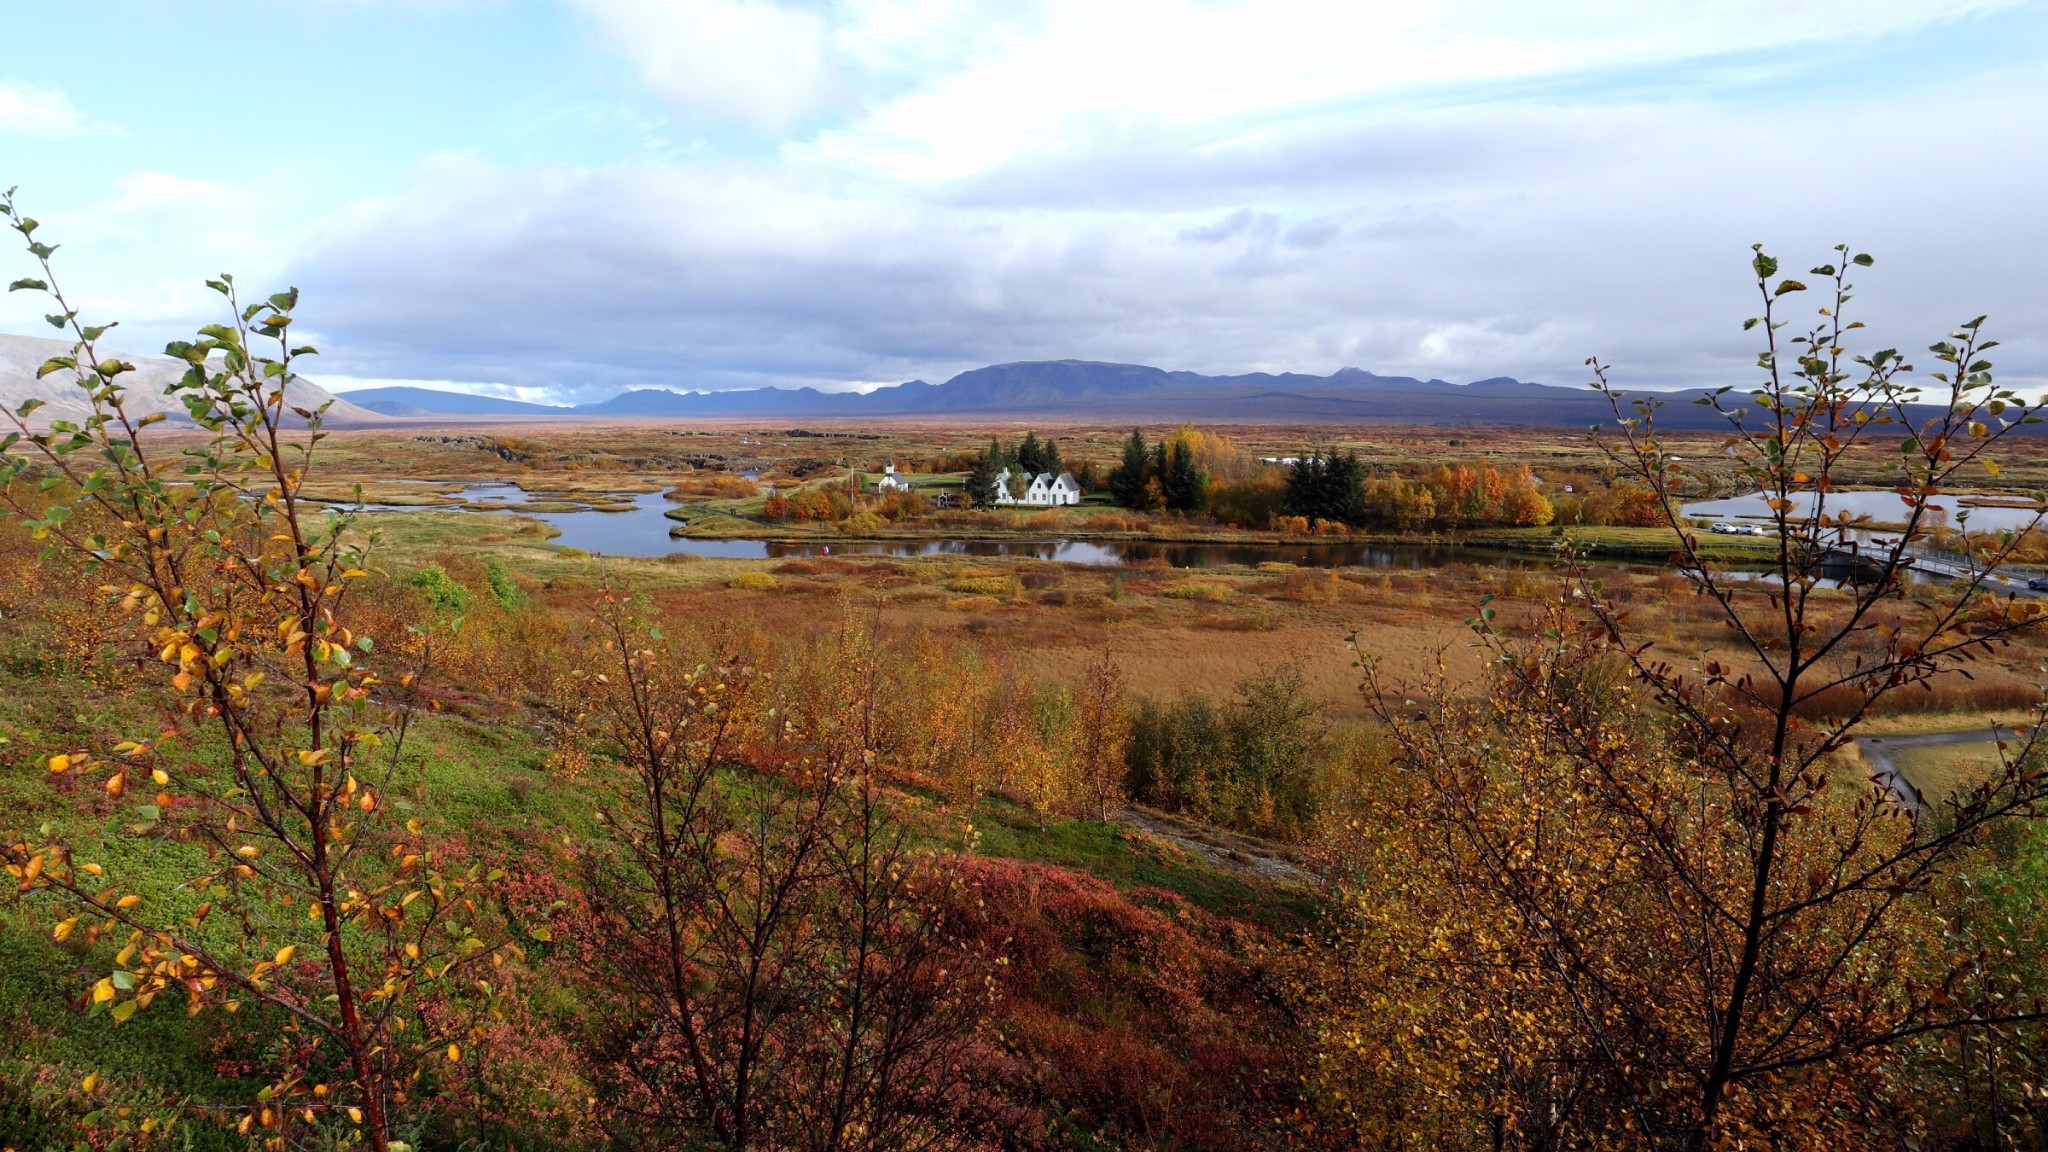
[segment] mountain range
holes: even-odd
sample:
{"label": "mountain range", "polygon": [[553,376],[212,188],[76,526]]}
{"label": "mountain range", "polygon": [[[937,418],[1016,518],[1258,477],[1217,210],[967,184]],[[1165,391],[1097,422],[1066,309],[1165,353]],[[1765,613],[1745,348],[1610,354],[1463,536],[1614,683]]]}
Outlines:
{"label": "mountain range", "polygon": [[[1344,368],[1325,376],[1290,373],[1211,375],[1130,364],[1061,360],[1005,363],[965,371],[938,385],[916,380],[863,393],[771,388],[707,392],[637,388],[591,404],[556,406],[412,386],[365,388],[338,397],[308,380],[293,384],[291,403],[309,408],[332,399],[327,420],[337,426],[410,422],[464,422],[504,418],[586,419],[1049,418],[1096,422],[1206,421],[1240,423],[1586,427],[1615,419],[1608,400],[1588,389],[1559,387],[1496,377],[1460,384]],[[10,410],[32,396],[47,402],[34,419],[79,419],[86,407],[67,373],[36,380],[35,370],[45,359],[69,351],[65,341],[0,334],[0,399]],[[131,357],[139,370],[130,377],[130,405],[138,415],[166,409],[162,388],[184,371],[183,363],[160,357]],[[1723,429],[1726,423],[1715,411],[1692,403],[1703,391],[1661,393],[1660,425],[1675,430]],[[182,408],[167,412],[172,422],[183,422]]]}
{"label": "mountain range", "polygon": [[[566,408],[405,386],[350,391],[349,401],[392,417],[540,416],[578,418],[668,418],[1055,417],[1099,421],[1216,420],[1245,423],[1363,423],[1582,426],[1613,420],[1608,401],[1587,389],[1549,386],[1499,376],[1463,385],[1345,368],[1326,376],[1291,373],[1211,375],[1130,364],[1062,360],[1014,362],[965,371],[938,385],[916,380],[863,393],[770,388],[713,392],[680,392],[655,388],[632,389],[601,401]],[[1698,393],[1672,394],[1662,417],[1672,427],[1716,427],[1712,413],[1686,403]]]}

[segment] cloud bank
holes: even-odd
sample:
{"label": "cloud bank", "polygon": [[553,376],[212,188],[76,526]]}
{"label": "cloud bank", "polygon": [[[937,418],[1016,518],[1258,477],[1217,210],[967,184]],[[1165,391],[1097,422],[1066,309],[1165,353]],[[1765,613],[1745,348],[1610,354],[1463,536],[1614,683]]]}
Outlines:
{"label": "cloud bank", "polygon": [[306,314],[337,377],[462,382],[503,394],[575,403],[634,386],[863,388],[1008,360],[1077,357],[1218,372],[1339,368],[1465,379],[1501,374],[1571,384],[1597,354],[1629,385],[1669,387],[1749,381],[1749,244],[1762,241],[1794,268],[1817,262],[1840,240],[1877,255],[1858,302],[1876,337],[1914,350],[1976,313],[1991,312],[2006,380],[2048,387],[2048,289],[2032,262],[2048,240],[2036,200],[2048,177],[2035,120],[2048,98],[2048,13],[2032,4],[1718,0],[1664,10],[1606,3],[1310,3],[1305,0],[1033,0],[996,9],[964,0],[572,0],[591,52],[647,101],[619,113],[664,143],[597,162],[459,148],[424,155],[402,185],[276,233],[250,259],[306,290]]}

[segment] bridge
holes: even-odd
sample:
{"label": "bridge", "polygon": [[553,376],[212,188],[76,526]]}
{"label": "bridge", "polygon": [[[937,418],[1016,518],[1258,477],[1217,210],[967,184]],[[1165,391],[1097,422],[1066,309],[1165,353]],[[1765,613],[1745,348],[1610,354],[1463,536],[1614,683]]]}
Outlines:
{"label": "bridge", "polygon": [[[1967,553],[1940,548],[1920,542],[1909,542],[1900,547],[1896,540],[1872,537],[1852,542],[1839,539],[1825,548],[1826,558],[1837,562],[1876,568],[1886,562],[1896,547],[1899,556],[1898,567],[1931,576],[1953,579],[1969,579],[1983,574],[1983,566]],[[2004,591],[2022,597],[2042,597],[2044,593],[2027,588],[2027,579],[2039,573],[2003,568],[1987,580],[1987,590]]]}

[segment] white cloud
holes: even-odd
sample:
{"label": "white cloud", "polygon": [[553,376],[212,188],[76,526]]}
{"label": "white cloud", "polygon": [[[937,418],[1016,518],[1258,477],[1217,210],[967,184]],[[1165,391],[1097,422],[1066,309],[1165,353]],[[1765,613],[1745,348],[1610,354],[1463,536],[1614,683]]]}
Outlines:
{"label": "white cloud", "polygon": [[[296,240],[298,228],[279,224],[289,218],[274,193],[205,178],[141,170],[116,179],[107,195],[88,203],[49,210],[24,201],[23,210],[42,219],[38,239],[61,246],[55,261],[59,279],[88,322],[121,321],[124,350],[154,354],[167,340],[189,336],[198,324],[216,322],[226,313],[225,303],[202,283],[207,278],[229,271],[247,291],[265,295],[284,286],[276,281]],[[24,293],[0,296],[0,330],[41,333],[44,301]],[[16,267],[16,256],[8,255],[5,266]]]}
{"label": "white cloud", "polygon": [[67,95],[60,90],[29,85],[0,82],[0,135],[12,134],[40,138],[65,138],[100,135],[117,136],[122,132],[117,126],[92,121],[72,103]]}
{"label": "white cloud", "polygon": [[826,61],[828,24],[818,13],[765,0],[583,0],[581,7],[630,60],[647,83],[661,95],[684,109],[772,130],[788,127],[816,110],[831,97],[836,80]]}
{"label": "white cloud", "polygon": [[[1795,266],[1844,238],[1880,256],[1861,301],[1891,342],[1917,348],[1958,317],[1992,310],[2009,379],[2048,381],[2048,288],[2026,263],[2048,240],[2030,197],[2048,178],[2029,115],[2048,100],[2048,67],[2038,53],[1954,67],[1984,11],[1924,0],[1730,0],[1663,11],[1585,2],[1479,4],[1032,0],[998,9],[961,0],[854,0],[803,7],[766,0],[574,0],[677,116],[641,129],[652,160],[584,168],[493,163],[464,152],[428,157],[407,187],[281,234],[245,222],[278,219],[281,195],[141,174],[81,214],[69,242],[137,254],[138,267],[178,269],[176,279],[129,276],[124,305],[167,318],[204,304],[171,294],[221,266],[306,288],[305,320],[342,379],[439,382],[519,398],[595,399],[625,387],[866,386],[1012,359],[1086,357],[1209,371],[1369,369],[1462,379],[1502,374],[1572,384],[1591,352],[1615,361],[1631,384],[1740,383],[1748,370],[1746,246],[1764,239]],[[783,136],[772,149],[703,137],[718,118]]]}
{"label": "white cloud", "polygon": [[[1764,239],[1795,265],[1842,238],[1878,253],[1860,302],[1887,341],[1918,348],[1955,320],[1988,309],[2009,345],[2000,367],[2014,380],[2048,381],[2048,292],[2026,263],[2048,240],[2029,191],[2048,182],[2048,159],[2023,145],[2048,83],[2039,70],[1864,98],[1833,112],[1826,154],[1758,146],[1815,108],[1668,100],[1370,110],[1301,120],[1204,150],[1163,129],[1124,149],[1084,139],[950,182],[856,178],[818,154],[581,169],[514,169],[448,156],[423,169],[416,188],[333,221],[296,268],[360,375],[490,379],[585,400],[629,386],[700,388],[936,378],[985,362],[1076,356],[1221,372],[1264,369],[1326,372],[1342,365],[1461,379],[1503,374],[1574,384],[1589,353],[1615,360],[1631,385],[1742,382],[1750,350],[1737,325],[1753,306],[1743,275],[1748,243]],[[1957,185],[1947,165],[1954,122],[1974,123],[1973,179]]]}

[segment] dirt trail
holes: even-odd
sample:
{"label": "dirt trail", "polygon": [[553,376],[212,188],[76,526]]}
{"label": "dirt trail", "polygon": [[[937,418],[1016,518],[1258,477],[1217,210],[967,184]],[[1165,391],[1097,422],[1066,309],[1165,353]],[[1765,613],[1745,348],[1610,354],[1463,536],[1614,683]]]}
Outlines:
{"label": "dirt trail", "polygon": [[1184,819],[1156,810],[1134,806],[1123,810],[1118,818],[1184,851],[1201,857],[1223,868],[1281,882],[1300,884],[1314,884],[1314,877],[1284,856],[1285,850],[1275,844]]}

